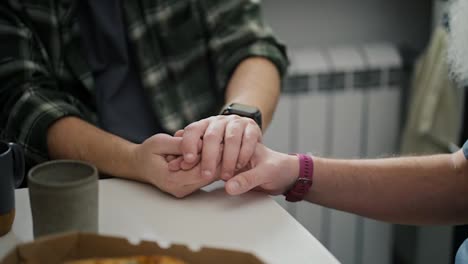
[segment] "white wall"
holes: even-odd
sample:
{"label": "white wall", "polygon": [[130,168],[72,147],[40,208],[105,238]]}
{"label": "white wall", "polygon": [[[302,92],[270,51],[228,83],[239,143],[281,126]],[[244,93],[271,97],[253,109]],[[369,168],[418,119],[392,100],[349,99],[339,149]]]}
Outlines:
{"label": "white wall", "polygon": [[432,1],[424,0],[313,0],[263,0],[263,11],[265,19],[272,27],[277,34],[288,46],[294,48],[313,47],[324,47],[329,45],[373,43],[378,42],[387,42],[408,45],[412,48],[420,50],[426,45],[431,27],[431,7]]}

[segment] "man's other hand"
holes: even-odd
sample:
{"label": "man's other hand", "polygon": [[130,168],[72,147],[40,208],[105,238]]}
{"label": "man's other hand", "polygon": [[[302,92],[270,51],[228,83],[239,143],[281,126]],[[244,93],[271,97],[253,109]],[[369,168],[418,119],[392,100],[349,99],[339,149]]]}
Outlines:
{"label": "man's other hand", "polygon": [[200,165],[197,165],[188,170],[170,171],[168,167],[167,155],[177,156],[182,154],[181,149],[182,137],[175,137],[165,134],[157,134],[145,140],[142,144],[136,145],[133,151],[133,167],[139,179],[141,179],[176,197],[181,198],[186,196],[194,192],[202,187],[211,183],[216,180],[217,168],[215,167],[213,174],[209,177],[202,175]]}

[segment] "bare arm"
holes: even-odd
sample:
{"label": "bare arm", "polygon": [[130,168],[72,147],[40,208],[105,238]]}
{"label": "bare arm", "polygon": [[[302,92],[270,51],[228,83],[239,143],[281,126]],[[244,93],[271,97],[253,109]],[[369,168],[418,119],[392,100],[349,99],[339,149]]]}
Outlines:
{"label": "bare arm", "polygon": [[307,197],[309,201],[322,205],[390,222],[410,224],[421,224],[466,223],[468,219],[468,169],[463,153],[460,151],[454,154],[450,154],[420,157],[413,157],[367,160],[339,160],[315,158],[315,176],[313,188]]}
{"label": "bare arm", "polygon": [[[364,160],[342,160],[314,157],[314,174],[313,185],[306,198],[310,202],[380,220],[397,223],[412,224],[455,224],[468,222],[468,163],[465,159],[463,153],[460,151],[456,153],[430,156]],[[252,169],[240,174],[229,180],[226,186],[227,192],[231,194],[239,194],[258,186],[266,192],[273,194],[281,194],[291,187],[298,176],[299,170],[299,163],[297,157],[273,151],[263,146],[259,145],[251,162]]]}
{"label": "bare arm", "polygon": [[136,180],[141,180],[133,169],[134,167],[132,163],[134,158],[132,153],[136,145],[126,140],[111,134],[96,127],[76,117],[65,117],[54,123],[48,130],[47,138],[49,154],[52,159],[74,159],[87,161],[95,165],[100,171],[113,176],[121,177]]}
{"label": "bare arm", "polygon": [[166,155],[181,155],[180,146],[182,139],[163,134],[157,134],[147,139],[141,144],[134,144],[114,135],[110,134],[75,117],[66,117],[58,120],[48,130],[47,137],[49,152],[52,158],[73,159],[84,160],[93,164],[102,172],[115,176],[145,182],[153,185],[164,191],[181,198],[212,182],[214,178],[204,178],[200,176],[200,165],[186,171],[169,172]]}
{"label": "bare arm", "polygon": [[260,109],[262,116],[262,126],[264,132],[272,120],[273,114],[277,104],[280,93],[280,76],[278,70],[274,64],[268,60],[260,57],[252,57],[241,62],[234,72],[226,90],[225,102],[228,104],[234,102],[254,106]]}

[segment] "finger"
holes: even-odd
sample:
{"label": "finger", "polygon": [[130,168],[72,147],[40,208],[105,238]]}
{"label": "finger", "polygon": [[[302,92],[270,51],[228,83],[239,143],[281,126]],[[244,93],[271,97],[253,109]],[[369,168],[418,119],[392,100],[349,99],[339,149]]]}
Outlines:
{"label": "finger", "polygon": [[166,162],[170,162],[178,157],[179,156],[173,155],[167,155],[166,158]]}
{"label": "finger", "polygon": [[200,181],[196,183],[182,186],[180,188],[178,191],[178,195],[175,195],[180,198],[181,198],[189,195],[193,193],[210,184],[216,180],[217,179],[205,179],[202,181]]}
{"label": "finger", "polygon": [[[187,193],[191,193],[202,188],[203,187],[208,185],[218,180],[218,177],[214,177],[211,179],[203,179],[203,178],[197,182],[190,184],[186,185],[183,187],[185,192]],[[216,172],[216,176],[219,175],[220,171],[220,167],[218,167]]]}
{"label": "finger", "polygon": [[[185,160],[183,160],[181,164],[181,168],[184,170],[189,170],[198,165],[201,159],[201,155],[197,155],[195,160],[193,162],[189,163],[190,162],[185,162]],[[203,142],[200,138],[198,145],[198,154],[200,154],[202,147]],[[219,161],[219,159],[217,163],[218,165]]]}
{"label": "finger", "polygon": [[180,130],[179,130],[174,133],[174,137],[183,137],[184,133],[184,130],[182,129]]}
{"label": "finger", "polygon": [[200,177],[200,167],[198,166],[188,171],[182,171],[182,170],[175,172],[171,172],[168,179],[168,185],[173,187],[169,187],[169,192],[175,196],[181,198],[186,196],[194,192],[204,186],[212,182],[213,180],[204,179]]}
{"label": "finger", "polygon": [[[174,171],[168,170],[168,174],[166,174],[163,180],[162,184],[163,188],[162,189],[176,197],[181,198],[216,180],[217,179],[204,179],[201,175],[200,164],[194,168],[187,171],[180,170],[178,171]],[[173,161],[174,162],[181,160],[183,160],[183,156]]]}
{"label": "finger", "polygon": [[203,145],[203,140],[201,139],[199,139],[197,146],[197,154],[201,154],[201,152]]}
{"label": "finger", "polygon": [[244,167],[250,160],[254,154],[257,143],[261,137],[261,132],[256,124],[255,125],[251,124],[248,124],[245,129],[244,132],[241,146],[237,164],[235,169],[240,169]]}
{"label": "finger", "polygon": [[183,161],[183,156],[178,156],[180,157],[177,157],[168,163],[168,167],[170,171],[178,171],[182,169],[181,164]]}
{"label": "finger", "polygon": [[197,145],[198,145],[198,148],[197,155],[194,161],[190,162],[186,162],[185,159],[182,159],[182,161],[180,165],[182,170],[189,170],[193,168],[198,165],[201,159],[201,155],[200,154],[202,147],[203,141],[200,139]]}
{"label": "finger", "polygon": [[227,181],[225,185],[226,192],[231,195],[237,195],[242,194],[262,184],[259,174],[259,170],[262,170],[258,167],[254,168],[256,169],[249,170],[239,174]]}
{"label": "finger", "polygon": [[173,137],[167,134],[164,134],[160,133],[162,134],[157,134],[153,136],[149,139],[152,145],[154,154],[163,155],[180,155],[182,154],[181,149],[182,138],[179,138]]}
{"label": "finger", "polygon": [[223,159],[224,146],[226,146],[222,143],[221,142],[219,150],[218,154],[219,153],[216,163],[216,164],[217,169],[221,164],[221,162]]}
{"label": "finger", "polygon": [[195,162],[198,151],[198,143],[200,139],[204,134],[212,119],[208,118],[191,124],[187,126],[184,130],[182,143],[181,145],[181,149],[184,156],[184,160],[189,163]]}
{"label": "finger", "polygon": [[240,119],[229,122],[227,125],[224,138],[224,149],[222,163],[222,172],[221,177],[223,180],[227,180],[231,178],[234,174],[235,170],[237,164],[240,151],[243,134],[245,128],[245,124],[243,124]]}
{"label": "finger", "polygon": [[201,170],[200,165],[197,165],[197,166],[191,169],[187,170],[180,170],[175,172],[171,172],[170,177],[170,181],[174,183],[178,183],[176,185],[180,187],[182,186],[199,184],[202,182],[206,182],[210,180],[201,177]]}
{"label": "finger", "polygon": [[255,191],[260,192],[265,190],[261,187],[259,186],[258,186],[257,186],[252,189],[250,190]]}
{"label": "finger", "polygon": [[184,160],[183,160],[181,164],[181,168],[184,170],[189,170],[193,168],[198,165],[199,165],[200,159],[201,161],[201,156],[199,155],[197,155],[195,160],[191,163],[189,163]]}
{"label": "finger", "polygon": [[210,124],[207,128],[205,133],[203,137],[203,145],[202,149],[201,162],[202,176],[208,179],[214,177],[215,172],[217,165],[218,158],[220,154],[221,141],[223,141],[227,119],[218,119],[215,121],[210,123]]}

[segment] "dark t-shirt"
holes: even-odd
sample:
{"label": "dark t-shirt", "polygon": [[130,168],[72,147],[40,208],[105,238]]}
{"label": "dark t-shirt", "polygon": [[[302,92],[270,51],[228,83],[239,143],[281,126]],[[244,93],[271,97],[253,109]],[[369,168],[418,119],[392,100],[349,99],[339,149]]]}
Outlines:
{"label": "dark t-shirt", "polygon": [[142,86],[130,44],[126,35],[125,23],[120,0],[85,0],[79,2],[79,21],[84,47],[93,76],[96,89],[97,112],[99,120],[99,125],[102,129],[136,143],[140,143],[155,133],[162,132],[157,120],[150,108],[149,98],[145,98]]}

